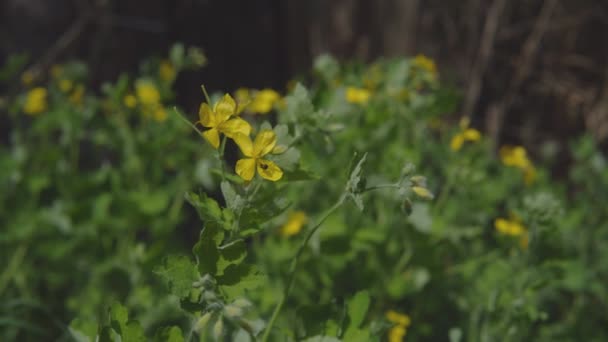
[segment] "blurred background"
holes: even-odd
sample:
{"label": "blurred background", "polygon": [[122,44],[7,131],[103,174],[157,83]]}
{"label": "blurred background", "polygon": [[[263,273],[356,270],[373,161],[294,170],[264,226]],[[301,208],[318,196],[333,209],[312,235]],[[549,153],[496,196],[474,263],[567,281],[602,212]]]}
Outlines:
{"label": "blurred background", "polygon": [[178,42],[202,47],[209,60],[209,67],[180,77],[176,84],[179,103],[187,108],[196,108],[201,99],[199,85],[203,83],[213,90],[230,90],[240,86],[273,88],[283,91],[290,77],[309,70],[314,57],[322,53],[329,53],[342,60],[354,59],[368,61],[383,57],[423,54],[437,60],[444,84],[456,86],[462,97],[460,115],[470,115],[475,125],[500,141],[521,143],[532,147],[539,141],[563,138],[586,131],[605,146],[608,135],[608,46],[603,43],[608,27],[608,2],[599,0],[499,0],[431,1],[409,0],[264,0],[252,1],[220,0],[2,0],[0,7],[0,63],[10,54],[27,51],[31,62],[43,68],[65,60],[82,59],[89,65],[93,84],[116,79],[121,71],[136,69],[139,61],[152,54],[164,55],[171,44]]}
{"label": "blurred background", "polygon": [[373,60],[382,56],[425,54],[437,61],[444,81],[455,85],[462,93],[462,114],[472,115],[474,124],[483,128],[492,136],[501,140],[522,142],[529,146],[540,140],[565,137],[586,130],[603,143],[608,135],[608,50],[608,46],[603,44],[608,27],[608,2],[593,0],[570,1],[550,0],[485,1],[355,0],[262,0],[256,1],[220,0],[53,0],[3,0],[0,11],[0,59],[17,52],[29,52],[32,62],[46,65],[77,57],[88,62],[93,82],[115,79],[121,71],[132,69],[146,56],[165,53],[171,44],[178,41],[203,48],[211,64],[199,73],[183,76],[177,83],[179,103],[194,106],[200,99],[197,86],[204,82],[211,89],[234,89],[239,86],[284,88],[289,77],[308,70],[314,57],[322,53],[329,53],[341,59]]}

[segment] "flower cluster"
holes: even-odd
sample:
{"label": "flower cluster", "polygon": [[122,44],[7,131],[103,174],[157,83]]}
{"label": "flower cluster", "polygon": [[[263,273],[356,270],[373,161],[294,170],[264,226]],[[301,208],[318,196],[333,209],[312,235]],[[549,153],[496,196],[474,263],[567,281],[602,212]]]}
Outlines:
{"label": "flower cluster", "polygon": [[389,330],[388,337],[388,342],[401,342],[405,336],[408,328],[411,323],[411,320],[409,316],[405,314],[399,313],[393,310],[386,311],[386,319],[395,325]]}
{"label": "flower cluster", "polygon": [[534,166],[528,157],[527,153],[524,147],[520,146],[502,146],[499,152],[503,164],[507,166],[514,167],[519,169],[523,172],[524,178],[526,185],[530,185],[534,181],[536,177],[536,170]]}
{"label": "flower cluster", "polygon": [[496,219],[494,223],[495,229],[499,234],[511,237],[518,238],[520,242],[520,246],[524,249],[526,249],[529,241],[527,228],[525,227],[517,217],[513,216],[509,219],[501,218]]}
{"label": "flower cluster", "polygon": [[469,127],[470,121],[468,117],[464,117],[460,120],[459,127],[460,125],[460,130],[457,134],[453,136],[451,140],[450,145],[451,150],[455,151],[459,151],[462,147],[465,142],[478,142],[481,138],[481,134],[478,130]]}

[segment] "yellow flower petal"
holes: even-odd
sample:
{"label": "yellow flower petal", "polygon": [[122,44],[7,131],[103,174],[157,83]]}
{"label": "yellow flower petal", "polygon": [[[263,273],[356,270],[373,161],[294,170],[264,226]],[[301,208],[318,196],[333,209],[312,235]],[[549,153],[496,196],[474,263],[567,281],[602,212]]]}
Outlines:
{"label": "yellow flower petal", "polygon": [[470,128],[467,128],[463,133],[463,135],[464,139],[470,141],[475,142],[480,140],[481,138],[481,134],[478,130]]}
{"label": "yellow flower petal", "polygon": [[137,103],[137,99],[134,95],[130,94],[129,94],[124,97],[123,101],[126,107],[131,108],[131,109],[136,107]]}
{"label": "yellow flower petal", "polygon": [[400,325],[405,326],[409,326],[411,322],[410,318],[408,315],[397,312],[393,310],[390,310],[385,313],[387,319],[391,322]]}
{"label": "yellow flower petal", "polygon": [[238,117],[235,117],[222,123],[218,127],[219,131],[225,134],[227,137],[232,138],[237,134],[242,134],[248,136],[251,132],[251,127],[248,122]]}
{"label": "yellow flower petal", "polygon": [[261,157],[271,152],[276,144],[276,135],[274,131],[267,129],[259,132],[254,141],[253,146],[253,155],[257,157]]}
{"label": "yellow flower petal", "polygon": [[295,235],[299,233],[308,220],[306,214],[302,211],[296,211],[289,214],[287,221],[281,228],[280,233],[283,236],[287,237]]}
{"label": "yellow flower petal", "polygon": [[156,121],[161,122],[165,121],[167,118],[167,113],[165,109],[161,105],[154,110],[153,116]]}
{"label": "yellow flower petal", "polygon": [[199,108],[199,122],[205,127],[215,127],[217,124],[215,119],[215,115],[207,103],[202,103]]}
{"label": "yellow flower petal", "polygon": [[499,218],[495,220],[494,224],[495,228],[499,233],[503,234],[507,234],[510,225],[508,221],[502,218]]}
{"label": "yellow flower petal", "polygon": [[243,134],[239,133],[236,133],[233,138],[232,138],[239,147],[243,154],[248,157],[254,157],[253,152],[253,144],[251,140],[248,135]]}
{"label": "yellow flower petal", "polygon": [[247,181],[251,181],[254,177],[256,164],[256,160],[252,158],[245,158],[247,159],[242,159],[238,160],[236,164],[235,171],[240,177]]}
{"label": "yellow flower petal", "polygon": [[48,105],[47,100],[47,96],[48,94],[46,89],[42,87],[36,87],[31,90],[27,93],[23,110],[26,114],[33,115],[41,113],[47,110]]}
{"label": "yellow flower petal", "polygon": [[462,134],[456,134],[451,140],[450,145],[450,149],[453,151],[459,151],[461,148],[464,142],[464,138]]}
{"label": "yellow flower petal", "polygon": [[389,330],[388,337],[388,341],[391,342],[401,342],[403,341],[403,337],[405,336],[407,331],[406,327],[405,327],[401,325],[396,325]]}
{"label": "yellow flower petal", "polygon": [[260,175],[264,178],[271,181],[277,181],[281,179],[283,175],[283,171],[273,162],[268,160],[260,159],[257,162],[257,170]]}
{"label": "yellow flower petal", "polygon": [[350,103],[358,104],[362,104],[366,103],[369,99],[372,93],[368,90],[363,88],[349,87],[346,90],[346,100]]}
{"label": "yellow flower petal", "polygon": [[220,140],[219,136],[219,132],[216,128],[212,128],[208,130],[207,130],[202,133],[203,137],[216,149],[219,148]]}
{"label": "yellow flower petal", "polygon": [[462,130],[466,130],[468,127],[470,123],[470,121],[469,117],[465,116],[461,118],[459,122],[459,126]]}
{"label": "yellow flower petal", "polygon": [[228,94],[225,94],[215,105],[214,110],[213,110],[216,114],[219,122],[223,122],[227,120],[230,116],[236,114],[236,103],[232,97]]}

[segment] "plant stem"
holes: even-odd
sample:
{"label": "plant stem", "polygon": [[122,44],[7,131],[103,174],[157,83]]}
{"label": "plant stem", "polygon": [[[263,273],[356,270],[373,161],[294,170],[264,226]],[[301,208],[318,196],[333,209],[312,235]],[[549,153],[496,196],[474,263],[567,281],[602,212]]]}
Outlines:
{"label": "plant stem", "polygon": [[300,246],[291,264],[288,281],[286,286],[284,289],[282,297],[275,307],[274,311],[261,339],[262,342],[266,342],[268,339],[273,326],[292,288],[300,257],[306,248],[311,238],[327,218],[344,203],[346,196],[343,194],[335,204],[323,214],[314,227],[310,229],[303,242]]}

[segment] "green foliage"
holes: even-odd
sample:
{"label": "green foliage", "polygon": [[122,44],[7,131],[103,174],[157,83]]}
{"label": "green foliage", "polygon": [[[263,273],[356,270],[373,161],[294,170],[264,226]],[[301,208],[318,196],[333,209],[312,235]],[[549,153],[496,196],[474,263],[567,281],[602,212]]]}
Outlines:
{"label": "green foliage", "polygon": [[[605,209],[608,169],[605,155],[589,136],[569,143],[573,163],[565,166],[548,157],[539,162],[519,146],[498,148],[465,120],[458,124],[447,116],[456,109],[458,97],[453,90],[442,88],[434,63],[425,57],[378,61],[370,65],[341,63],[326,55],[317,59],[309,88],[299,83],[280,100],[267,90],[252,91],[252,98],[236,98],[235,106],[221,94],[210,94],[219,105],[200,117],[173,107],[173,86],[177,73],[206,64],[201,51],[176,44],[164,59],[154,57],[142,64],[139,75],[122,75],[115,83],[102,85],[101,92],[86,88],[86,66],[76,62],[58,66],[37,78],[21,77],[26,84],[1,100],[11,131],[0,151],[0,220],[4,225],[0,240],[0,259],[6,261],[0,276],[0,340],[155,341],[366,341],[397,340],[503,341],[606,340],[604,307],[607,302],[608,215]],[[0,72],[0,82],[16,79],[27,59],[17,55]],[[221,141],[217,149],[205,142],[216,128]],[[271,112],[271,116],[257,115],[249,103]],[[550,177],[550,170],[559,167],[564,178]],[[241,178],[245,163],[254,176]]]}

